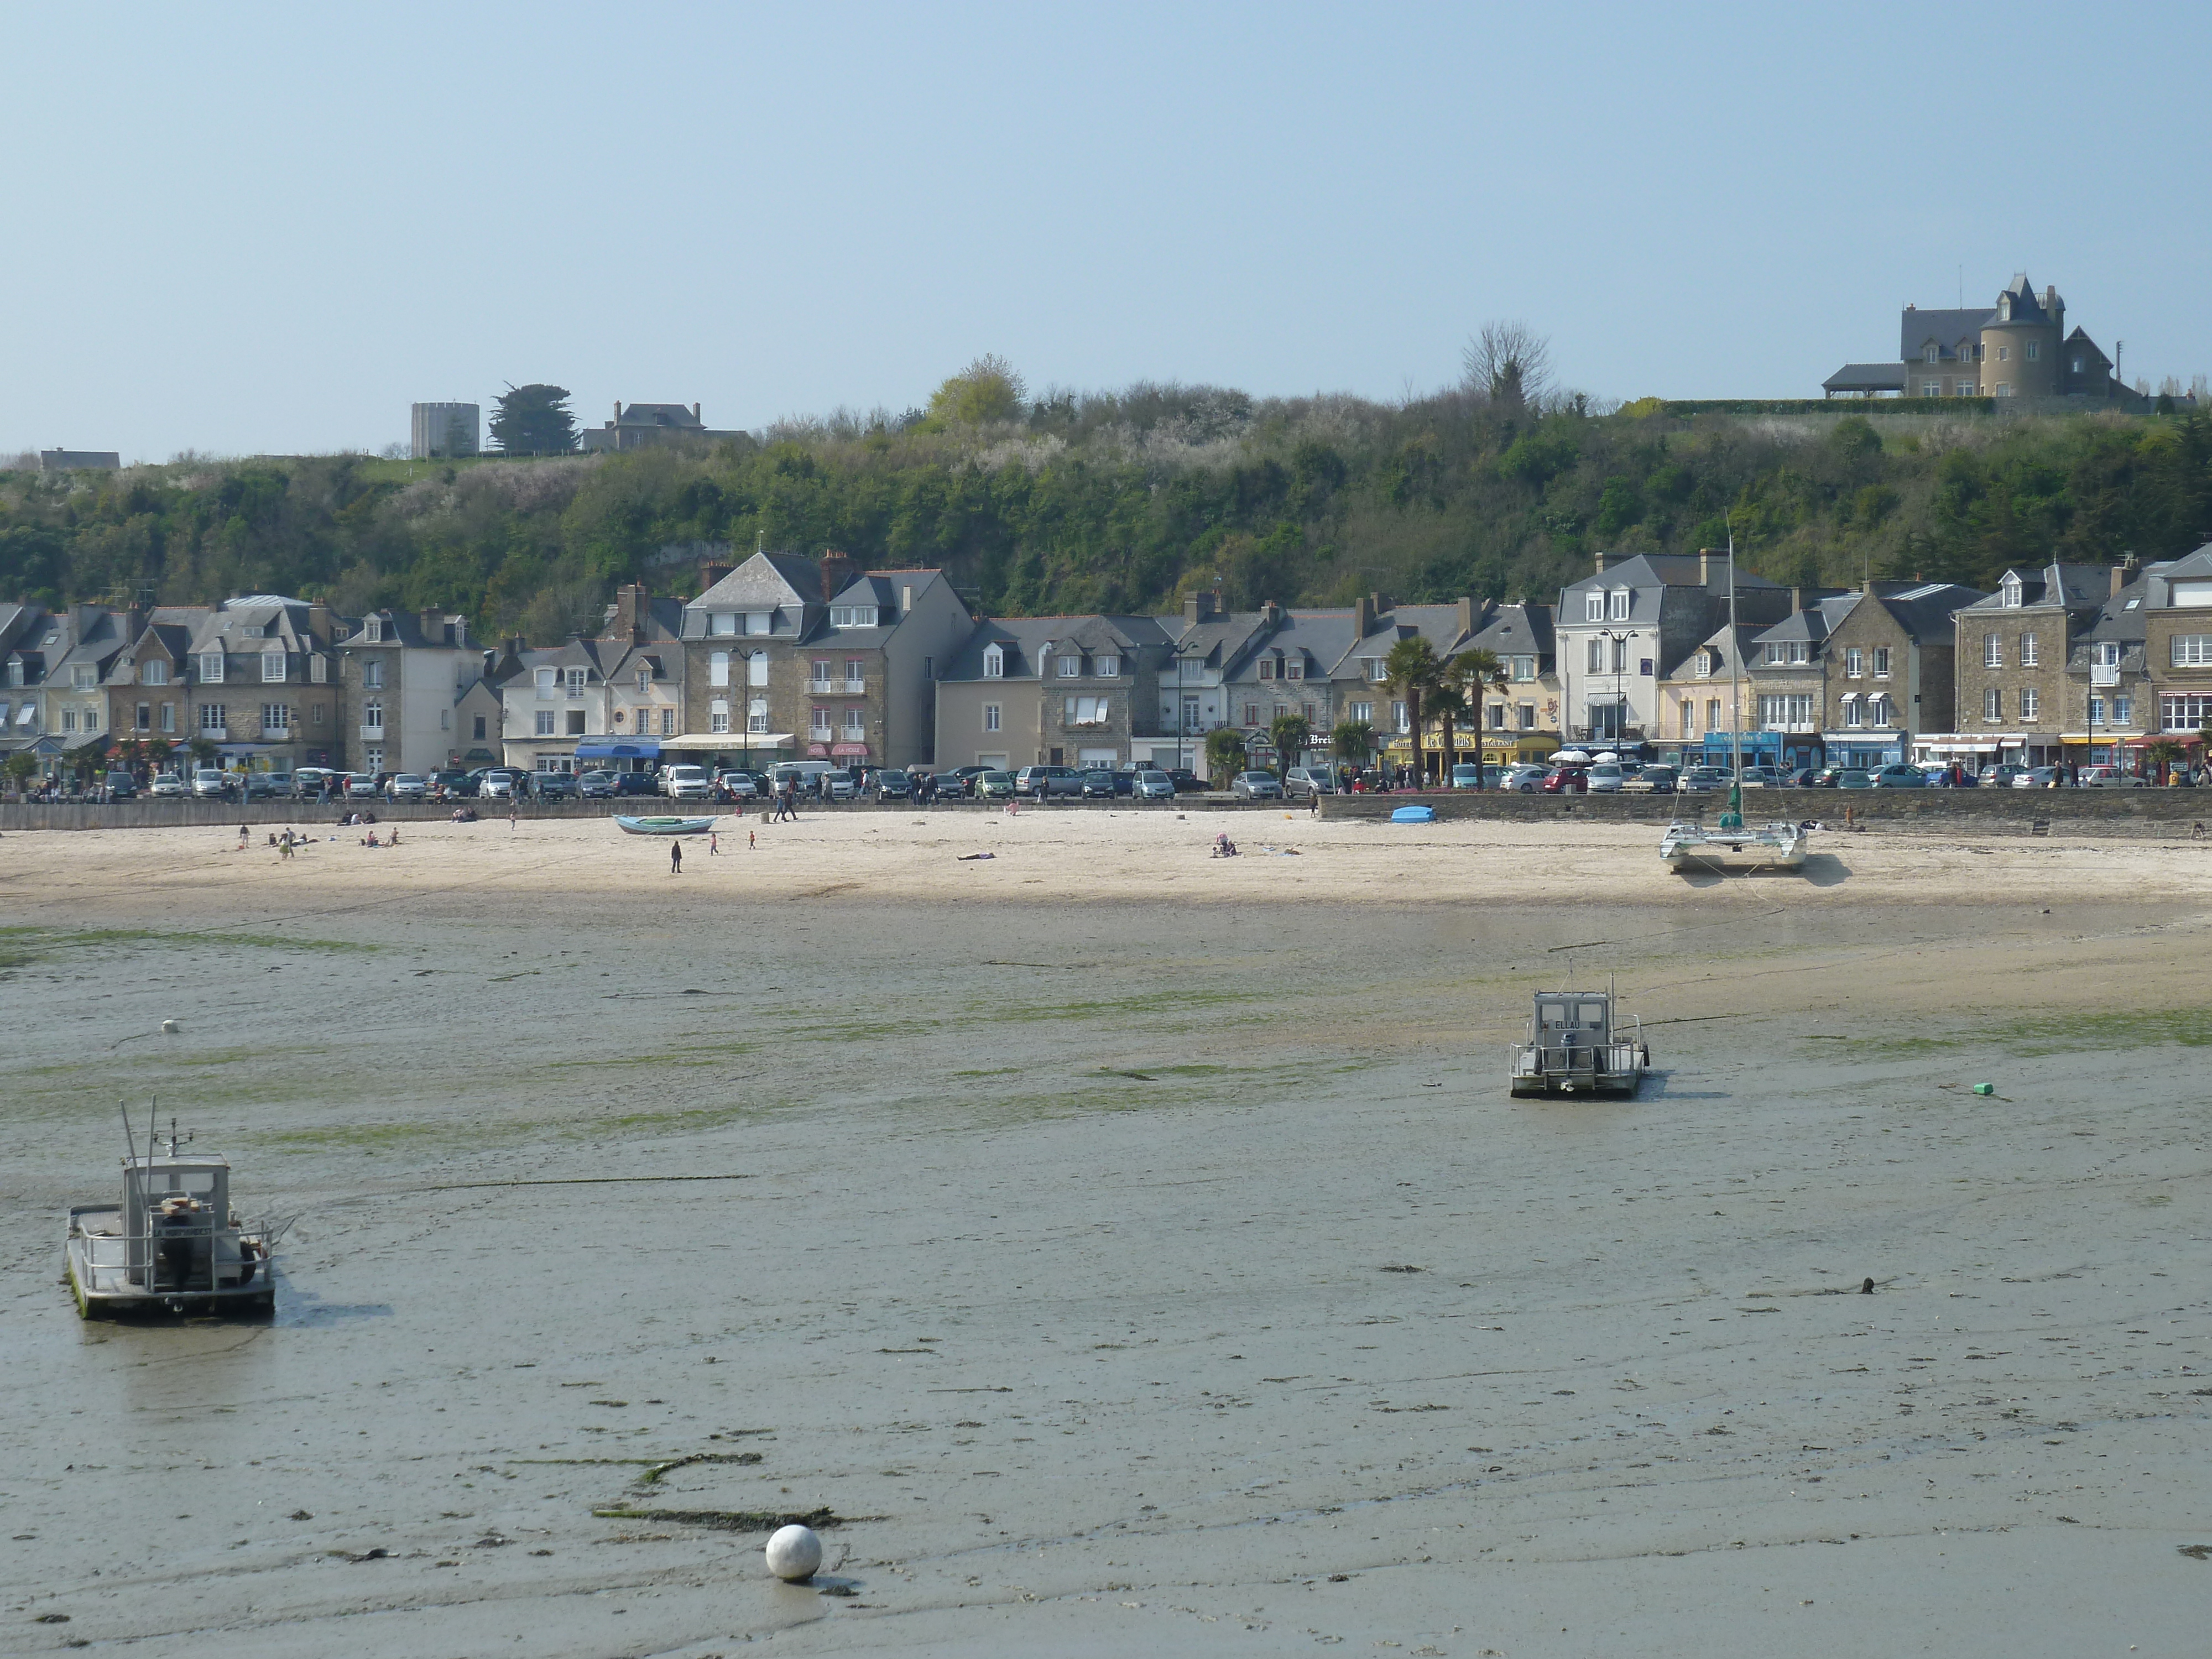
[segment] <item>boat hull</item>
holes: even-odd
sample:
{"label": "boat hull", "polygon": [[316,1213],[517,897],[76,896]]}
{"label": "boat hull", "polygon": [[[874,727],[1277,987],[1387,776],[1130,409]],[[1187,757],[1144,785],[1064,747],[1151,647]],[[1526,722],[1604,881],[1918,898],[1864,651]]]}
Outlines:
{"label": "boat hull", "polygon": [[1802,868],[1806,856],[1806,836],[1797,825],[1778,823],[1746,828],[1740,830],[1709,830],[1699,825],[1677,823],[1662,840],[1660,854],[1663,865],[1674,872],[1745,872],[1765,870],[1794,871]]}
{"label": "boat hull", "polygon": [[273,1312],[275,1287],[266,1253],[241,1254],[234,1249],[216,1259],[213,1273],[191,1272],[188,1282],[164,1284],[165,1269],[158,1263],[152,1267],[150,1286],[143,1249],[134,1260],[134,1242],[115,1232],[99,1231],[99,1218],[113,1213],[116,1206],[94,1206],[72,1209],[64,1255],[65,1279],[82,1318],[88,1320],[136,1316],[155,1317],[196,1315],[260,1315]]}
{"label": "boat hull", "polygon": [[718,820],[714,817],[635,817],[615,814],[614,822],[626,834],[651,836],[702,835],[708,833]]}

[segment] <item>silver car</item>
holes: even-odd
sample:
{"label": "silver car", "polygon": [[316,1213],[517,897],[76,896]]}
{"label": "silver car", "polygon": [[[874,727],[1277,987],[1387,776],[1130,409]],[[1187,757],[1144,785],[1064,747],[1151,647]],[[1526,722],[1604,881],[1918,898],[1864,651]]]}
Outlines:
{"label": "silver car", "polygon": [[1247,770],[1237,775],[1231,783],[1231,793],[1233,797],[1250,800],[1284,799],[1282,787],[1273,773],[1262,770]]}
{"label": "silver car", "polygon": [[386,785],[386,791],[387,799],[395,802],[404,799],[421,801],[428,795],[426,781],[418,775],[401,773],[392,777]]}
{"label": "silver car", "polygon": [[1585,774],[1589,793],[1618,793],[1629,775],[1621,763],[1600,762],[1590,766]]}
{"label": "silver car", "polygon": [[1173,799],[1176,792],[1173,781],[1164,772],[1155,769],[1146,769],[1135,773],[1133,787],[1133,795],[1139,799]]}
{"label": "silver car", "polygon": [[1336,791],[1333,774],[1326,768],[1294,767],[1289,769],[1285,782],[1285,793],[1291,799],[1310,798],[1321,794],[1334,794]]}

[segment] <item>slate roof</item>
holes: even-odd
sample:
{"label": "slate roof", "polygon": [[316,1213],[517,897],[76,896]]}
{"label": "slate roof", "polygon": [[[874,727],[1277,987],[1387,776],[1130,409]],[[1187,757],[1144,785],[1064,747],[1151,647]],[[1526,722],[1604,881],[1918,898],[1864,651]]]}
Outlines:
{"label": "slate roof", "polygon": [[985,650],[995,641],[1002,649],[1005,679],[1036,679],[1038,653],[1048,645],[1071,641],[1085,646],[1113,645],[1133,658],[1148,647],[1164,652],[1173,641],[1159,620],[1147,617],[1096,614],[983,619],[953,657],[939,679],[951,681],[983,681],[982,664]]}
{"label": "slate roof", "polygon": [[815,561],[794,554],[758,552],[683,607],[687,613],[758,611],[823,603],[820,568]]}
{"label": "slate roof", "polygon": [[1502,659],[1533,652],[1538,656],[1540,673],[1554,653],[1552,607],[1543,604],[1499,604],[1491,609],[1465,645],[1468,648],[1486,648]]}
{"label": "slate roof", "polygon": [[1887,363],[1847,363],[1821,383],[1825,392],[1855,392],[1904,391],[1906,377],[1903,362]]}
{"label": "slate roof", "polygon": [[[2063,586],[2064,607],[2070,610],[2103,603],[2110,595],[2111,568],[2106,565],[2054,564],[2037,569],[2017,568],[2007,574],[2021,577],[2022,603],[2019,608],[2057,607],[2062,604],[2059,595]],[[2001,590],[1958,608],[1998,611],[2014,609],[2004,605]]]}
{"label": "slate roof", "polygon": [[1920,309],[1909,307],[1901,313],[1899,362],[1922,360],[1925,343],[1933,337],[1947,362],[1952,360],[1960,340],[1972,337],[1972,343],[1978,343],[1981,329],[1996,317],[1995,307],[1984,306],[1967,308]]}

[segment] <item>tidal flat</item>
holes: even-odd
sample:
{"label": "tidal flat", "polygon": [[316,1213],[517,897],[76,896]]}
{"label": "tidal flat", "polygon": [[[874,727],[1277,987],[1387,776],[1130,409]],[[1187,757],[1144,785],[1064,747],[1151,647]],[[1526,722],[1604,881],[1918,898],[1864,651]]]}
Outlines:
{"label": "tidal flat", "polygon": [[[1215,822],[1193,814],[824,815],[685,862],[593,823],[412,827],[397,850],[324,841],[289,862],[206,831],[9,835],[0,848],[9,1086],[1,1095],[0,1652],[416,1655],[1273,1654],[1322,1646],[1456,1656],[2197,1653],[2212,1565],[2205,1044],[2212,856],[2191,848],[1816,837],[1821,880],[1680,881],[1634,828],[1358,824],[1224,815],[1248,857],[1207,860]],[[271,1321],[82,1324],[58,1281],[64,1208],[112,1196],[123,1146],[118,1104],[151,1103],[233,1159],[241,1209],[294,1216]],[[1510,1100],[1503,1059],[1535,988],[1611,975],[1647,1026],[1657,1072],[1636,1102]],[[829,1565],[805,1587],[765,1575],[758,1526],[787,1514],[821,1520]]]}

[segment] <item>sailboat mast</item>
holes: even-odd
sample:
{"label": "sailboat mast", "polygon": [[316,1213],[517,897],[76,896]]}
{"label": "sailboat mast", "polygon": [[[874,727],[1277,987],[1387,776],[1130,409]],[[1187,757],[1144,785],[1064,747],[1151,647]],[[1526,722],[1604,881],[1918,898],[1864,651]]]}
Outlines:
{"label": "sailboat mast", "polygon": [[1742,684],[1741,642],[1737,617],[1737,602],[1732,523],[1729,526],[1728,550],[1729,653],[1731,664],[1731,775],[1729,798],[1729,827],[1741,827],[1741,742]]}

